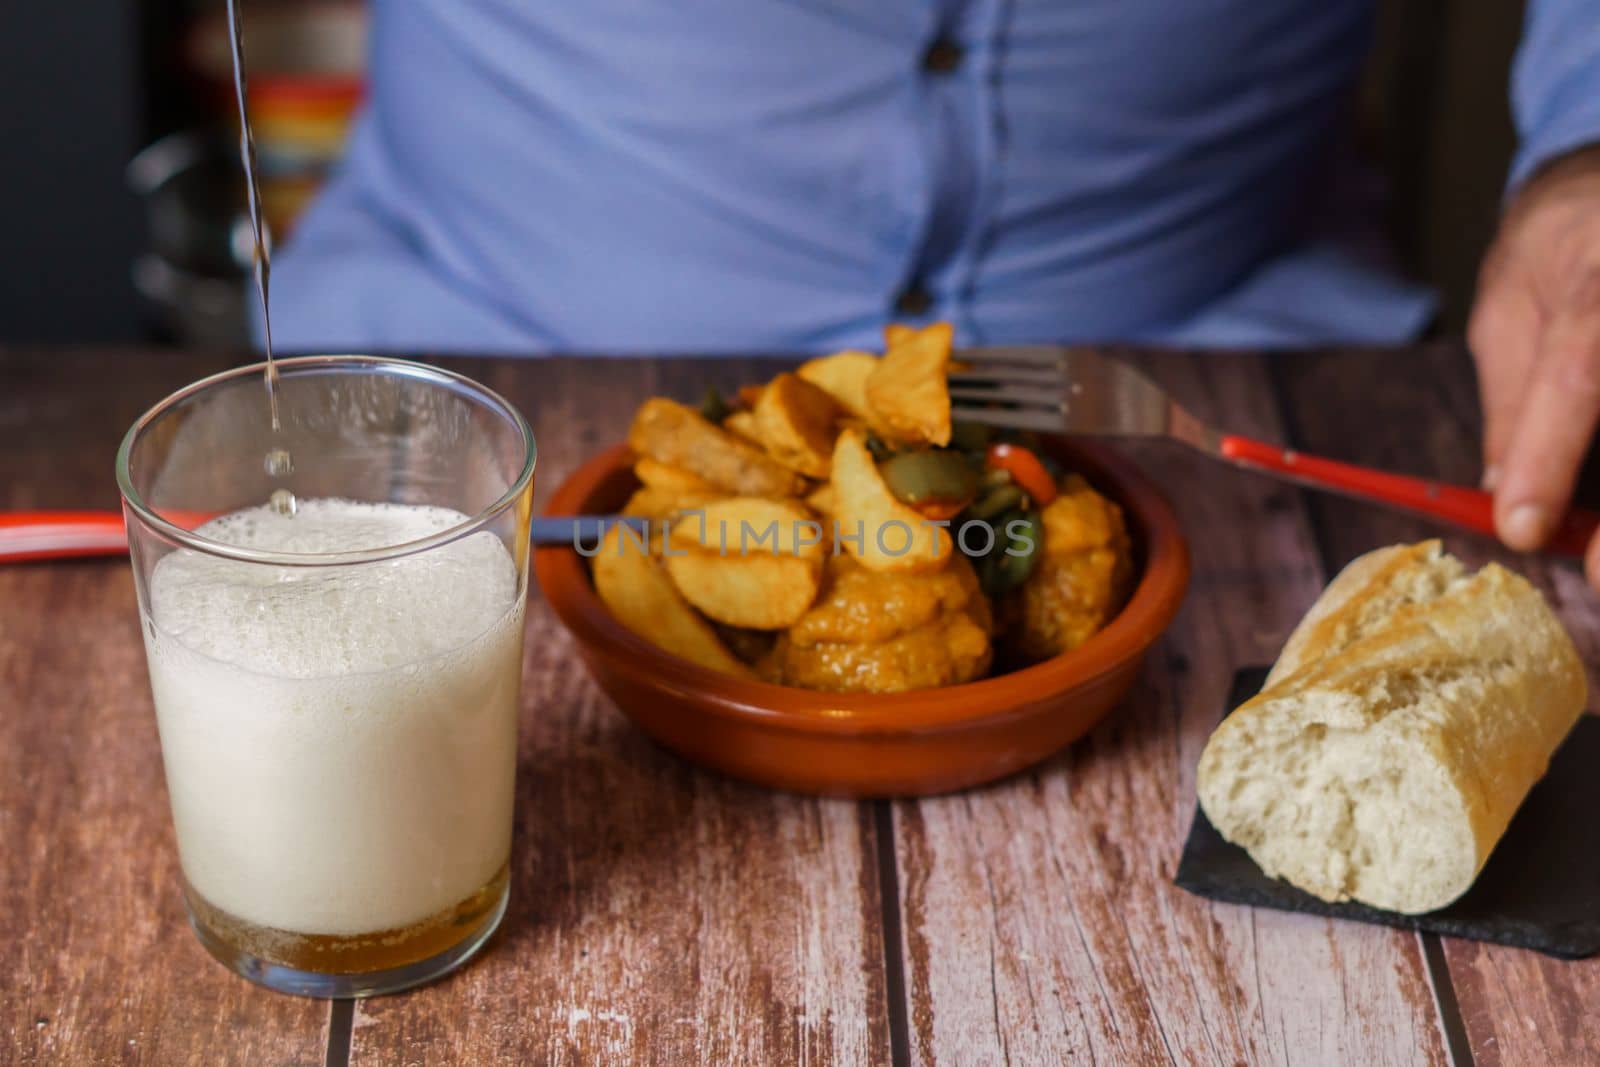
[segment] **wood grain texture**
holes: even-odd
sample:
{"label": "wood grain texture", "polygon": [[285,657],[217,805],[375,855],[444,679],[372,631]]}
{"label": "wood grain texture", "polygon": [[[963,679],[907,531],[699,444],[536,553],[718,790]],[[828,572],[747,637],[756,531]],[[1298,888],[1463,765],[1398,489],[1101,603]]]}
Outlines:
{"label": "wood grain texture", "polygon": [[[535,593],[530,605],[511,911],[495,944],[477,963],[434,987],[356,1006],[352,1064],[500,1063],[603,1064],[661,1063],[860,1064],[887,1062],[889,1042],[874,826],[867,806],[768,793],[701,773],[647,741],[601,695],[576,660],[570,639]],[[727,388],[769,377],[772,370],[749,363],[610,361],[598,364],[556,360],[525,364],[450,362],[509,396],[530,417],[540,449],[537,490],[540,504],[576,461],[622,438],[635,406],[653,392],[696,402],[710,381]]]}
{"label": "wood grain texture", "polygon": [[[205,953],[186,925],[129,565],[121,561],[6,566],[0,572],[0,942],[0,1059],[7,1063],[98,1063],[211,1064],[222,1058],[251,1063],[318,1064],[325,1058],[327,1005],[275,996],[227,973]],[[0,508],[114,504],[112,456],[122,432],[148,403],[222,361],[118,360],[0,354]]]}
{"label": "wood grain texture", "polygon": [[0,348],[0,497],[6,508],[116,508],[119,502],[113,463],[123,435],[141,414],[179,387],[240,362],[221,355],[114,350],[106,352]]}
{"label": "wood grain texture", "polygon": [[[1200,902],[1169,885],[1194,806],[1192,770],[1237,665],[1268,662],[1333,565],[1377,544],[1425,536],[1431,528],[1374,508],[1311,496],[1159,444],[1131,450],[1169,489],[1193,542],[1197,566],[1188,604],[1122,713],[1048,765],[993,788],[893,808],[894,842],[880,842],[871,807],[766,793],[700,773],[646,741],[595,691],[538,595],[530,605],[512,913],[486,955],[437,986],[356,1006],[351,1054],[354,1063],[888,1063],[892,1016],[903,1012],[914,1062],[1440,1063],[1445,1053],[1417,939],[1397,931]],[[127,565],[106,562],[0,568],[0,936],[17,948],[0,963],[0,1062],[320,1063],[329,1037],[327,1005],[270,995],[224,973],[183,925],[174,851]],[[1458,351],[1430,350],[1266,360],[1250,357],[1141,357],[1190,404],[1230,428],[1286,440],[1276,401],[1289,400],[1297,445],[1403,469],[1476,477],[1476,422],[1470,377]],[[114,448],[133,417],[172,388],[229,364],[225,357],[0,350],[0,507],[112,506]],[[770,376],[771,365],[693,360],[448,360],[445,364],[503,391],[530,415],[540,440],[540,500],[576,460],[620,438],[635,402],[655,391],[694,400],[709,381],[727,387]],[[1447,940],[1444,953],[1478,1062],[1595,1062],[1600,1042],[1583,1009],[1600,991],[1597,967]],[[1574,567],[1514,560],[1553,596],[1591,666],[1600,660],[1600,613]],[[877,856],[881,845],[894,854],[906,1002],[889,1004]],[[1449,538],[1450,547],[1474,562],[1501,556],[1485,539]]]}
{"label": "wood grain texture", "polygon": [[[1171,495],[1192,543],[1196,567],[1188,602],[1167,639],[1157,647],[1129,703],[1084,741],[1038,770],[989,789],[895,807],[913,1060],[924,1063],[1443,1063],[1444,1047],[1417,940],[1399,931],[1201,901],[1171,886],[1171,877],[1195,808],[1193,770],[1237,666],[1267,662],[1322,586],[1322,573],[1297,493],[1253,476],[1227,471],[1172,445],[1129,446]],[[1279,437],[1276,407],[1257,358],[1172,356],[1139,361],[1196,411],[1243,432]]]}
{"label": "wood grain texture", "polygon": [[[1332,353],[1284,360],[1277,366],[1282,392],[1294,422],[1296,446],[1353,461],[1474,485],[1480,475],[1479,416],[1470,359],[1458,346],[1442,344],[1402,355],[1380,352]],[[1600,1020],[1591,1007],[1600,1000],[1600,958],[1566,963],[1520,949],[1442,938],[1450,975],[1473,1056],[1478,1064],[1592,1064],[1600,1061]],[[1585,584],[1577,563],[1510,553],[1488,538],[1455,532],[1385,509],[1330,497],[1311,501],[1319,535],[1331,565],[1337,566],[1376,546],[1443,535],[1446,547],[1474,567],[1493,559],[1523,574],[1542,589],[1566,623],[1590,672],[1591,706],[1600,688],[1600,606]],[[1600,501],[1592,465],[1580,494],[1591,507]]]}

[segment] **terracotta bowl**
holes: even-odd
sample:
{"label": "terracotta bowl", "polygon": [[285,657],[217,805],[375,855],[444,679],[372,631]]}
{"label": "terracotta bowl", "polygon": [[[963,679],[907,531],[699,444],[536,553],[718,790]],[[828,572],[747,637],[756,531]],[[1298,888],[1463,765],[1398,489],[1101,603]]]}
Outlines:
{"label": "terracotta bowl", "polygon": [[[1108,626],[1078,649],[1031,667],[957,686],[893,695],[828,694],[730,677],[667,654],[618,623],[595,593],[584,560],[571,547],[538,548],[534,566],[545,597],[572,634],[591,674],[620,709],[660,743],[698,764],[759,784],[800,792],[866,797],[930,795],[988,782],[1036,763],[1084,734],[1123,700],[1147,651],[1170,623],[1181,603],[1189,577],[1189,552],[1169,504],[1136,468],[1098,444],[1055,440],[1050,451],[1124,507],[1134,542],[1138,580],[1128,605]],[[555,493],[547,509],[550,515],[614,513],[636,486],[627,447],[618,445],[578,468]]]}

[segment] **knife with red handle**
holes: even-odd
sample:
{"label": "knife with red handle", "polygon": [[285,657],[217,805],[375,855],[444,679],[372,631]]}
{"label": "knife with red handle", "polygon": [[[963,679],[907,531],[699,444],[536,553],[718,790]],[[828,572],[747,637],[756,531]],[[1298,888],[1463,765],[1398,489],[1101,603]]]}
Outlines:
{"label": "knife with red handle", "polygon": [[[122,514],[114,511],[29,511],[21,512],[0,512],[0,563],[58,559],[125,555],[129,548]],[[530,539],[535,545],[593,544],[609,526],[621,524],[642,530],[647,521],[640,517],[607,515],[533,518],[530,527]],[[216,516],[205,513],[168,513],[164,516],[189,529]]]}
{"label": "knife with red handle", "polygon": [[122,515],[113,511],[25,511],[0,514],[0,562],[17,562],[65,558],[121,555],[127,553],[127,537]]}
{"label": "knife with red handle", "polygon": [[[1217,454],[1237,465],[1264,471],[1316,488],[1359,498],[1378,501],[1495,536],[1493,495],[1481,490],[1386,472],[1307,454],[1239,436],[1223,434],[1217,443]],[[1542,549],[1548,553],[1582,558],[1600,523],[1600,514],[1575,507],[1567,512]]]}

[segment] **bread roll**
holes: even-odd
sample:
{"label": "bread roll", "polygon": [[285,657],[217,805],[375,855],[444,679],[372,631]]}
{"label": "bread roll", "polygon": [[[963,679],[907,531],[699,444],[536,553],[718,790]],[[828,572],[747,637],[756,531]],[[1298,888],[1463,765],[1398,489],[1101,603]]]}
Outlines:
{"label": "bread roll", "polygon": [[1376,551],[1354,561],[1335,579],[1291,636],[1263,691],[1226,719],[1207,744],[1197,771],[1200,804],[1223,837],[1246,848],[1262,869],[1328,901],[1352,900],[1404,913],[1430,912],[1467,891],[1517,809],[1586,705],[1586,678],[1577,650],[1542,596],[1524,579],[1493,563],[1470,575],[1434,541]]}

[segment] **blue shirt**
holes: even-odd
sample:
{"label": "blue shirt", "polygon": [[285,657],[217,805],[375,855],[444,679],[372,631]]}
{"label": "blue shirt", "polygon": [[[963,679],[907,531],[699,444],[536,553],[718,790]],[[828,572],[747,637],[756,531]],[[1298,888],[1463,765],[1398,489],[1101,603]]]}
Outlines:
{"label": "blue shirt", "polygon": [[[274,267],[274,335],[283,350],[631,351],[796,351],[875,345],[886,320],[951,319],[964,343],[1127,339],[1218,347],[1397,341],[1416,335],[1431,315],[1432,295],[1385,269],[1341,151],[1352,87],[1369,43],[1371,0],[930,0],[380,0],[375,5],[368,108],[355,129],[344,166],[304,218]],[[1523,139],[1513,181],[1550,155],[1600,137],[1600,19],[1591,0],[1533,0],[1513,88]]]}

